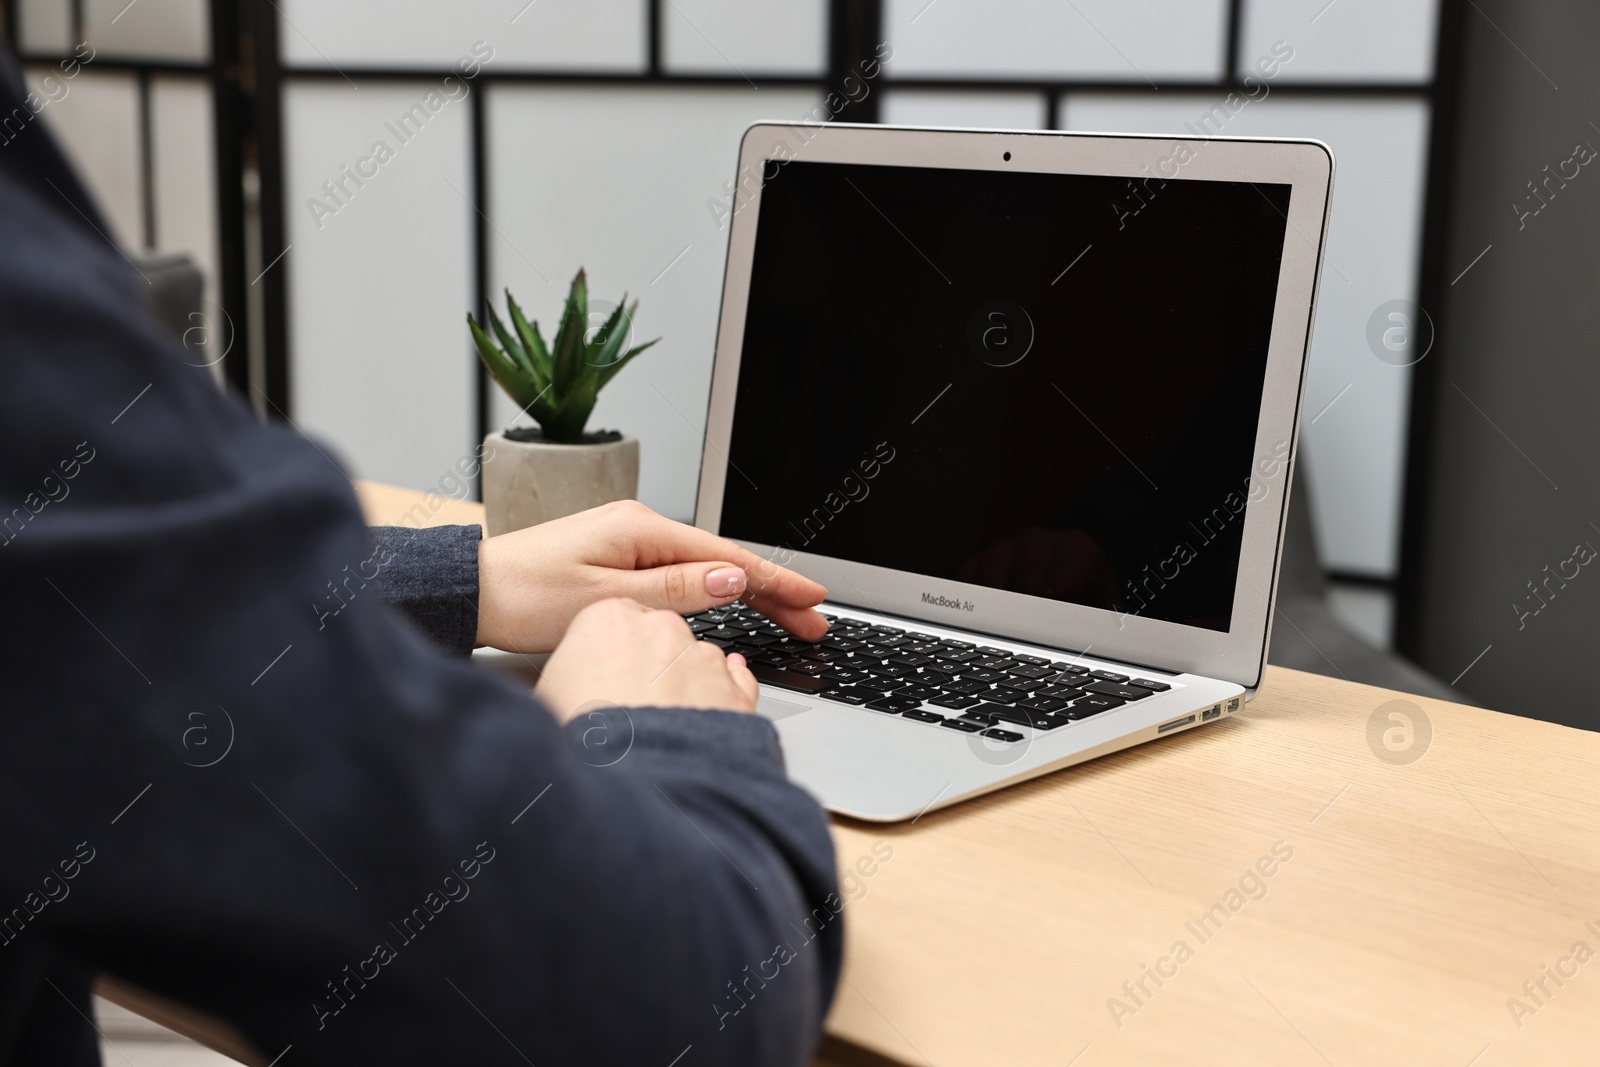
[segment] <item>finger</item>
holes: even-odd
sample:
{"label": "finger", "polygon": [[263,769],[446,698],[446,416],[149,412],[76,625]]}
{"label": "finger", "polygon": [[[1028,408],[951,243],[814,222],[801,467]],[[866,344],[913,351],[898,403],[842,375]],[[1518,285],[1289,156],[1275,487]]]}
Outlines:
{"label": "finger", "polygon": [[635,568],[652,568],[675,563],[722,561],[745,570],[751,597],[784,607],[811,608],[823,601],[827,590],[819,584],[746,550],[729,540],[692,526],[649,513],[640,515],[635,551]]}
{"label": "finger", "polygon": [[811,607],[793,607],[777,602],[752,591],[742,598],[744,602],[793,635],[807,641],[816,641],[825,636],[829,628],[829,622]]}
{"label": "finger", "polygon": [[754,710],[759,698],[759,685],[748,667],[744,656],[738,653],[730,653],[726,660],[729,673],[732,680],[746,700],[745,706],[742,710]]}
{"label": "finger", "polygon": [[693,563],[677,563],[640,570],[618,572],[615,577],[621,593],[649,607],[684,614],[690,614],[733,603],[748,590],[746,571],[722,560]]}

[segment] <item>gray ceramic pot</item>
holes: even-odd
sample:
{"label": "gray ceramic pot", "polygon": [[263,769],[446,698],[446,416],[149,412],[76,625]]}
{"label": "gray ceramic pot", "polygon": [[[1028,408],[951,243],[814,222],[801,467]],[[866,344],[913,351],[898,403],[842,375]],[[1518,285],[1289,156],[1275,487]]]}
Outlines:
{"label": "gray ceramic pot", "polygon": [[605,443],[569,445],[542,441],[522,442],[510,440],[499,432],[486,436],[482,472],[482,486],[488,536],[517,530],[618,500],[635,498],[638,490],[639,440],[627,436]]}

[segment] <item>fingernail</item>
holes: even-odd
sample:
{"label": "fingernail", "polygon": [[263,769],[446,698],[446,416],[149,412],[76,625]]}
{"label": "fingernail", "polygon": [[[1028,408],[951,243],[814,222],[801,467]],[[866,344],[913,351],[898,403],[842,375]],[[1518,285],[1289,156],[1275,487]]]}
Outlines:
{"label": "fingernail", "polygon": [[739,567],[726,567],[710,571],[706,577],[706,588],[709,595],[720,598],[741,595],[746,587],[746,573]]}

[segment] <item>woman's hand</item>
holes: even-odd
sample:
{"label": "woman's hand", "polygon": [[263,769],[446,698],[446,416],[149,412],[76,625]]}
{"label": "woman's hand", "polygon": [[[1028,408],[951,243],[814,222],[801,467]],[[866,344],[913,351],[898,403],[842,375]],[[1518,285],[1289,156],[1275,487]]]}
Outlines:
{"label": "woman's hand", "polygon": [[481,541],[478,643],[514,652],[548,652],[556,646],[580,611],[603,600],[624,596],[645,606],[685,615],[742,600],[797,636],[814,641],[827,631],[827,622],[814,609],[826,596],[825,588],[719,537],[661,516],[636,501],[623,501]]}
{"label": "woman's hand", "polygon": [[542,671],[535,693],[563,724],[593,705],[628,707],[679,707],[703,710],[754,711],[759,686],[739,654],[724,655],[716,645],[696,640],[683,620],[673,612],[649,608],[631,599],[606,599],[580,610]]}

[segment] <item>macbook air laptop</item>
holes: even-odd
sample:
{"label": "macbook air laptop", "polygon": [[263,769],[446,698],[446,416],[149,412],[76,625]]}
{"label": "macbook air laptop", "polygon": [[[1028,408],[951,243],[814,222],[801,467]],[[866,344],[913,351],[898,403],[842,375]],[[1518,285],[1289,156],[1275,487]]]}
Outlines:
{"label": "macbook air laptop", "polygon": [[827,585],[830,632],[819,642],[799,641],[743,606],[690,617],[699,637],[745,654],[762,685],[759,711],[776,723],[792,777],[834,812],[866,820],[899,821],[1086,760],[1228,720],[1258,688],[1264,668],[1333,175],[1332,154],[1316,142],[758,123],[742,138],[695,523]]}

